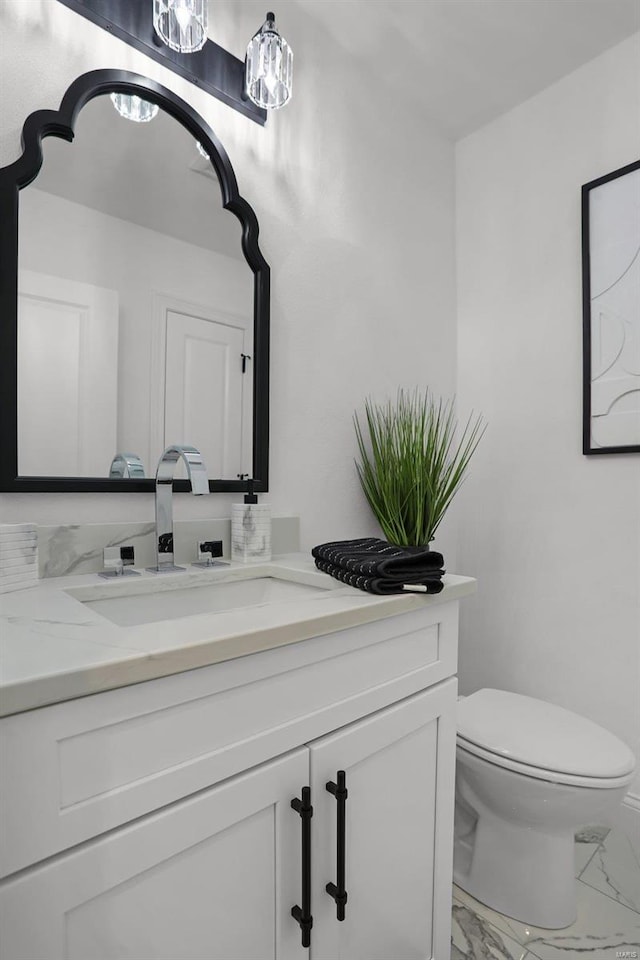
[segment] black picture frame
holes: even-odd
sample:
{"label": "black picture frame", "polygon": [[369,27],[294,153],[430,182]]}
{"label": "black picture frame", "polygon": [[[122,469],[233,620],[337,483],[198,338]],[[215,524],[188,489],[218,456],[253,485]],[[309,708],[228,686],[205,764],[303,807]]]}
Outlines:
{"label": "black picture frame", "polygon": [[592,397],[591,393],[592,375],[592,358],[591,269],[590,246],[591,225],[590,220],[590,198],[593,190],[613,180],[627,175],[640,169],[640,159],[582,185],[581,191],[582,233],[582,288],[583,310],[583,454],[587,456],[598,455],[640,453],[640,445],[636,444],[621,446],[593,446],[591,425],[592,415]]}
{"label": "black picture frame", "polygon": [[[22,130],[22,154],[16,161],[0,170],[0,492],[153,492],[155,479],[118,479],[82,477],[19,476],[18,471],[17,387],[18,258],[19,192],[36,178],[43,163],[42,139],[54,135],[72,143],[76,118],[83,107],[97,96],[115,92],[136,94],[158,105],[180,123],[207,151],[219,181],[223,208],[234,214],[242,225],[242,250],[254,277],[253,410],[253,474],[255,491],[268,491],[269,436],[270,269],[259,248],[259,226],[254,210],[240,194],[235,174],[227,153],[213,131],[190,105],[156,81],[127,71],[104,69],[80,75],[68,88],[58,110],[40,110],[28,115]],[[210,492],[242,492],[246,490],[246,480],[211,479]],[[176,480],[173,488],[178,491],[189,491],[188,480]]]}

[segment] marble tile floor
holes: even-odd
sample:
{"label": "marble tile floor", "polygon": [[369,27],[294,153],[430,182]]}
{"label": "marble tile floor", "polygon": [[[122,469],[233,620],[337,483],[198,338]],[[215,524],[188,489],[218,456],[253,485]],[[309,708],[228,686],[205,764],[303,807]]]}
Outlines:
{"label": "marble tile floor", "polygon": [[640,857],[625,833],[618,829],[589,827],[576,834],[575,863],[578,888],[578,917],[572,926],[562,930],[547,930],[529,926],[495,912],[454,885],[452,915],[452,960],[578,960],[625,960],[640,959]]}

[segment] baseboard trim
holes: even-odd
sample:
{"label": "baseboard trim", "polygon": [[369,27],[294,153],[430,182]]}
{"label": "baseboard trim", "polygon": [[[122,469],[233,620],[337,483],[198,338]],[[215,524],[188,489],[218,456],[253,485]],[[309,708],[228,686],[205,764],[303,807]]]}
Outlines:
{"label": "baseboard trim", "polygon": [[640,795],[633,793],[628,793],[624,798],[619,808],[615,826],[619,827],[625,832],[628,837],[640,837]]}

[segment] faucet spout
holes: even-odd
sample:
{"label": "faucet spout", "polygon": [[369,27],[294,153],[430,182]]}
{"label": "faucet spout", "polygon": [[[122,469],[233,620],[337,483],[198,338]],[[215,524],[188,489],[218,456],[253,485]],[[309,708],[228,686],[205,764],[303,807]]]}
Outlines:
{"label": "faucet spout", "polygon": [[195,495],[205,495],[209,493],[209,482],[206,468],[201,454],[195,447],[179,445],[171,445],[163,453],[158,464],[156,475],[155,498],[156,528],[156,544],[157,566],[147,569],[159,573],[185,569],[174,565],[173,511],[172,506],[173,482],[176,465],[180,458],[184,461],[191,486],[191,492]]}
{"label": "faucet spout", "polygon": [[133,453],[117,452],[113,458],[110,469],[109,477],[118,479],[127,478],[145,478],[145,473],[144,466],[140,458],[137,454]]}
{"label": "faucet spout", "polygon": [[156,484],[168,484],[172,486],[176,465],[179,459],[183,460],[186,466],[189,481],[190,481],[193,495],[204,495],[209,493],[209,485],[207,471],[201,454],[195,447],[176,445],[170,445],[163,453],[158,464],[156,476]]}

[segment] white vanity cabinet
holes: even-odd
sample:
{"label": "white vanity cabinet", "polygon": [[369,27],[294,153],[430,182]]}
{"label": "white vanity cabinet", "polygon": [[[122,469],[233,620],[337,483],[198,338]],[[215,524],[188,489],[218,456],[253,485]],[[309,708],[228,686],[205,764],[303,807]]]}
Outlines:
{"label": "white vanity cabinet", "polygon": [[[336,960],[444,960],[449,954],[455,742],[457,602],[449,602],[196,670],[4,718],[0,722],[3,774],[1,792],[0,960]],[[325,786],[344,770],[347,792],[344,821],[346,908],[343,922],[325,885],[337,882],[338,799]],[[290,910],[303,904],[304,871],[310,882],[312,925],[309,949],[302,946],[300,928]],[[308,785],[311,793],[310,843],[304,841],[304,820],[290,803]]]}
{"label": "white vanity cabinet", "polygon": [[148,816],[23,874],[0,892],[2,960],[185,960],[266,960],[304,956],[296,923],[287,914],[299,893],[300,831],[289,802],[309,774],[306,750],[299,750]]}

